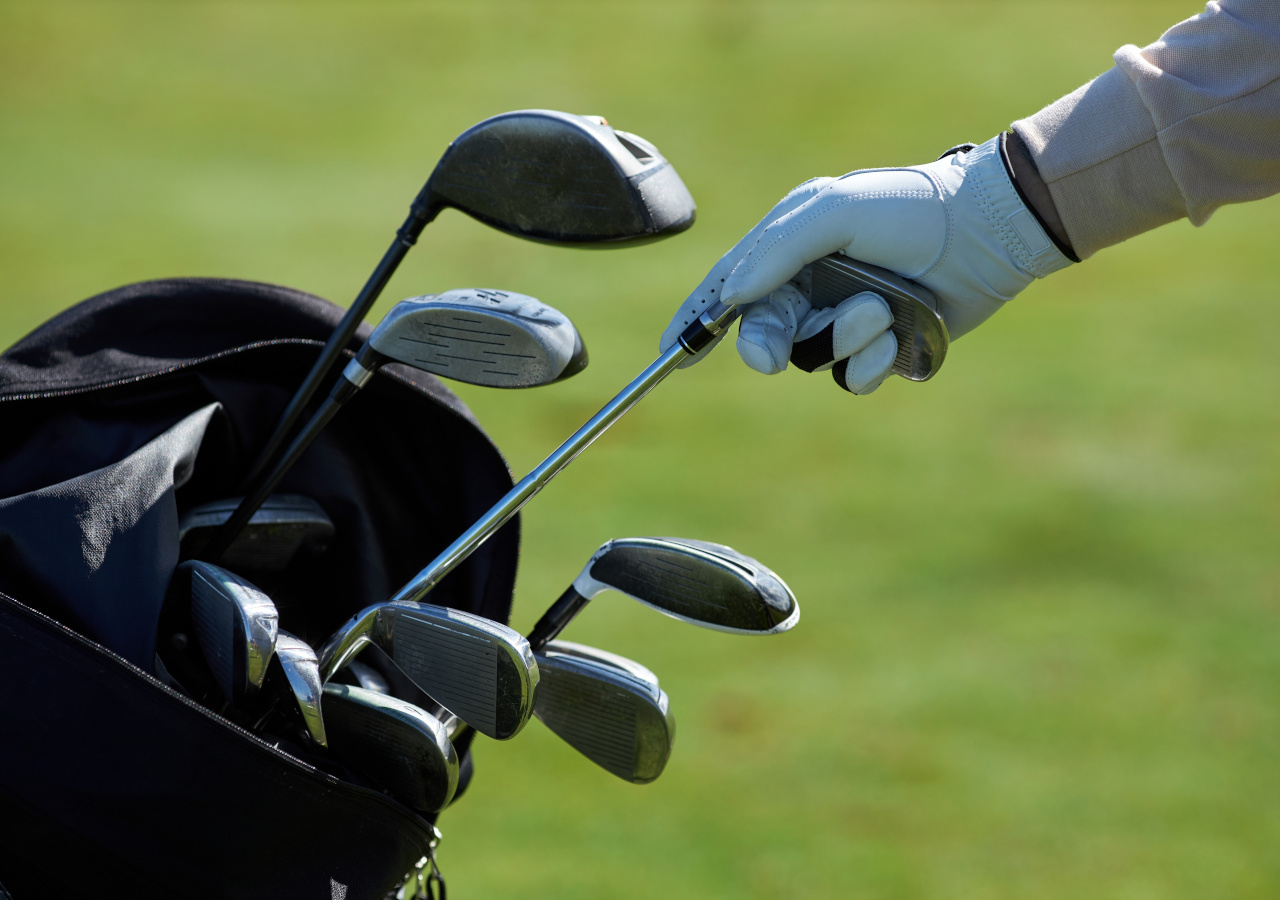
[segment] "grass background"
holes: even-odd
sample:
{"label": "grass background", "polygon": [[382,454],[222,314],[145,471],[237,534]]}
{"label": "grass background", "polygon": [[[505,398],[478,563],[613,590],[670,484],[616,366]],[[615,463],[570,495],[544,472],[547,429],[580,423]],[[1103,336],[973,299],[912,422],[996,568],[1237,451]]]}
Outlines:
{"label": "grass background", "polygon": [[[513,743],[482,745],[472,793],[442,818],[444,870],[457,897],[1270,898],[1280,893],[1280,652],[1280,468],[1280,369],[1269,350],[1280,327],[1279,201],[1222,209],[1203,230],[1178,222],[1041,282],[953,350],[945,373],[925,387],[897,381],[860,400],[797,372],[766,380],[744,369],[729,348],[668,381],[529,506],[514,624],[526,629],[607,537],[672,533],[728,543],[767,562],[793,585],[805,612],[798,630],[773,640],[740,639],[691,629],[604,596],[565,635],[635,657],[661,674],[681,727],[675,755],[659,783],[633,788],[594,768],[536,724]],[[814,175],[925,161],[959,140],[981,140],[1100,72],[1120,43],[1144,43],[1199,7],[1193,2],[656,2],[644,3],[3,3],[0,15],[0,344],[7,345],[70,303],[122,283],[170,275],[222,275],[287,284],[349,303],[447,141],[474,121],[508,108],[547,107],[601,115],[656,142],[676,165],[699,203],[699,224],[679,239],[624,252],[583,252],[517,242],[446,212],[400,269],[375,317],[400,297],[462,285],[505,287],[539,296],[573,316],[591,348],[592,367],[567,384],[518,394],[459,389],[522,474],[651,360],[668,315],[720,254],[792,185]]]}

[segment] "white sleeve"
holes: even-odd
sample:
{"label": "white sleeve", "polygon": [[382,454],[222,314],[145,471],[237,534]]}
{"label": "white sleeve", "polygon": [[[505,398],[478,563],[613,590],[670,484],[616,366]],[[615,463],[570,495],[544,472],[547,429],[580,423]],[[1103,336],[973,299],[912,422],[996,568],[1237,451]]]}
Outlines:
{"label": "white sleeve", "polygon": [[1202,13],[1176,25],[1148,47],[1124,46],[1114,53],[1115,66],[1091,82],[1013,126],[1026,143],[1054,201],[1075,251],[1081,257],[1182,216],[1201,226],[1220,205],[1258,199],[1280,192],[1280,0],[1213,0]]}

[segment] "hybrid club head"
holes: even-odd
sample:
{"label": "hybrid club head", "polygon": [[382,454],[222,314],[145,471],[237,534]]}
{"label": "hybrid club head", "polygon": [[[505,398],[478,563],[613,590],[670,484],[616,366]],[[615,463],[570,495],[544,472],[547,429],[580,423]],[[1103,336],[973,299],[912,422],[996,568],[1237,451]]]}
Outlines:
{"label": "hybrid club head", "polygon": [[217,685],[225,699],[233,704],[241,703],[260,689],[275,651],[278,634],[278,614],[273,602],[250,582],[223,568],[199,561],[188,561],[180,567],[190,573],[191,617],[196,639]]}
{"label": "hybrid club head", "polygon": [[623,538],[607,542],[598,549],[573,583],[539,621],[529,635],[530,645],[536,650],[555,638],[594,596],[611,588],[667,615],[705,628],[741,634],[774,634],[792,629],[799,619],[799,605],[786,583],[761,563],[726,546],[682,538]]}
{"label": "hybrid club head", "polygon": [[458,786],[459,760],[444,726],[438,719],[412,704],[392,696],[354,686],[331,683],[324,687],[324,706],[331,751],[336,758],[361,772],[384,788],[397,801],[418,811],[430,813],[442,810],[451,801]]}
{"label": "hybrid club head", "polygon": [[278,691],[282,696],[278,700],[287,709],[286,715],[300,732],[319,747],[328,747],[328,741],[325,718],[322,714],[321,701],[323,685],[319,675],[318,660],[314,650],[305,642],[291,634],[281,631],[277,639],[275,661],[287,685],[287,690],[282,684]]}
{"label": "hybrid club head", "polygon": [[614,130],[603,118],[546,110],[520,110],[488,118],[459,135],[446,150],[424,189],[432,218],[442,208],[453,207],[490,226],[517,236],[547,243],[577,245],[626,246],[653,241],[688,229],[694,222],[697,207],[679,176],[654,145],[634,134]]}
{"label": "hybrid club head", "polygon": [[510,292],[484,289],[460,289],[403,300],[386,315],[367,341],[368,353],[362,352],[357,361],[365,369],[393,361],[465,383],[502,388],[525,388],[552,383],[572,376],[586,368],[588,357],[581,336],[567,316],[533,297]]}
{"label": "hybrid club head", "polygon": [[[278,572],[284,570],[298,554],[309,555],[322,553],[334,536],[335,529],[331,520],[315,500],[301,495],[273,494],[265,500],[221,557],[227,566],[240,570],[259,572]],[[186,559],[198,555],[208,539],[231,517],[242,498],[237,497],[203,504],[186,511],[179,520],[180,557]]]}
{"label": "hybrid club head", "polygon": [[556,734],[597,765],[628,782],[639,784],[651,783],[662,773],[673,747],[675,727],[667,695],[649,678],[637,676],[630,665],[619,665],[613,659],[583,652],[581,645],[563,649],[553,641],[536,654],[542,676],[535,703],[535,715]]}
{"label": "hybrid club head", "polygon": [[422,691],[482,734],[500,740],[510,739],[524,727],[532,711],[539,670],[526,639],[510,628],[478,615],[424,603],[406,601],[377,604],[359,612],[334,634],[319,652],[321,676],[326,682],[369,642],[379,647]]}

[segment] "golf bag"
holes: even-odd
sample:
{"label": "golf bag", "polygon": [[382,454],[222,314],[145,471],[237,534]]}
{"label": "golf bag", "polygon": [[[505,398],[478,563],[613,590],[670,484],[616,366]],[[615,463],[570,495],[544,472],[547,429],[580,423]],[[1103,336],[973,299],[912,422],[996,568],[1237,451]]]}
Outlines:
{"label": "golf bag", "polygon": [[[0,880],[18,900],[57,894],[106,896],[383,898],[425,853],[432,824],[326,758],[284,740],[266,740],[235,725],[154,678],[157,629],[170,578],[179,560],[178,520],[187,508],[241,493],[246,472],[342,311],[322,299],[288,288],[219,279],[177,279],[133,284],[92,298],[51,319],[0,357],[0,684]],[[432,375],[389,364],[317,440],[278,489],[316,499],[337,528],[325,554],[296,561],[267,585],[285,629],[315,645],[360,608],[386,599],[512,486],[505,462],[460,401]],[[443,581],[430,601],[507,621],[518,551],[518,525],[513,521]],[[369,333],[365,326],[350,346],[354,351]]]}

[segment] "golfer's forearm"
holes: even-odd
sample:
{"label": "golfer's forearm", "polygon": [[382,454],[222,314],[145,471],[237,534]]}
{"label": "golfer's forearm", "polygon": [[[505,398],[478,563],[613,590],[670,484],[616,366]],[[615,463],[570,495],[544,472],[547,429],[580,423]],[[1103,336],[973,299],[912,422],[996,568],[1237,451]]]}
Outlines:
{"label": "golfer's forearm", "polygon": [[1115,67],[1081,88],[1013,126],[1026,145],[1072,246],[1081,258],[1154,227],[1185,216],[1199,226],[1221,205],[1262,198],[1280,192],[1280,3],[1275,0],[1224,0],[1209,3],[1204,13],[1180,23],[1144,49],[1127,44],[1115,53]]}

